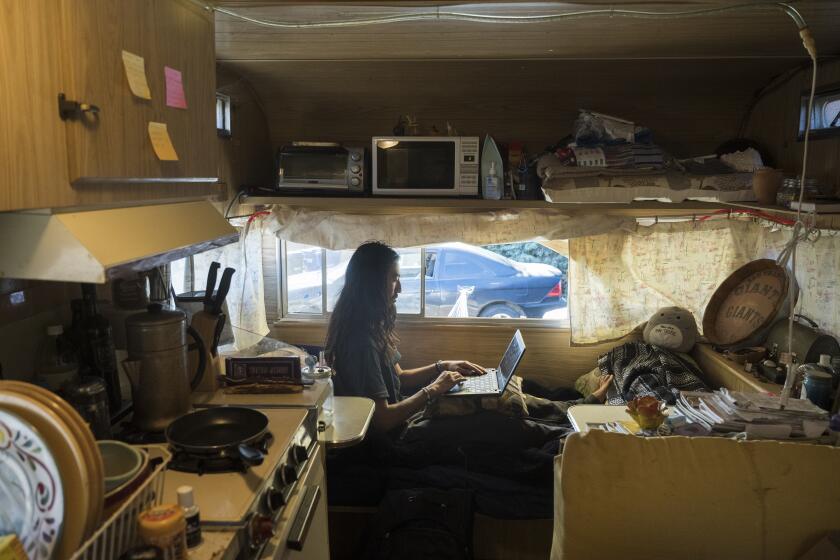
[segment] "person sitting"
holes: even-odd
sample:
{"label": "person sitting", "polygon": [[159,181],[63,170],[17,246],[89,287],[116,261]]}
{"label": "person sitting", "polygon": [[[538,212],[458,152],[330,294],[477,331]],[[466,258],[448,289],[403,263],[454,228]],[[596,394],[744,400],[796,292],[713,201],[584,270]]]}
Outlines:
{"label": "person sitting", "polygon": [[[484,367],[465,360],[447,360],[412,369],[403,369],[399,364],[401,356],[397,348],[399,340],[395,333],[396,301],[401,291],[398,253],[382,242],[367,242],[356,249],[347,266],[344,284],[331,317],[326,340],[325,357],[329,365],[335,370],[334,387],[336,396],[360,396],[372,399],[375,404],[372,425],[374,432],[384,433],[404,424],[411,416],[424,409],[431,400],[447,392],[467,376],[485,375],[486,371]],[[605,377],[598,388],[586,402],[603,402],[610,379]],[[404,398],[402,394],[403,389],[412,395]]]}

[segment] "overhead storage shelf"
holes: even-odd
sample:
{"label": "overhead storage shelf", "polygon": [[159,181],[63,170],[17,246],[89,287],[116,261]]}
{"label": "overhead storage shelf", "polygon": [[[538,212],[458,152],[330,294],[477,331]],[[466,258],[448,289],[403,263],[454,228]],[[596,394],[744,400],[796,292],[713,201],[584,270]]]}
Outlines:
{"label": "overhead storage shelf", "polygon": [[365,214],[381,214],[435,212],[476,212],[498,210],[514,210],[537,209],[555,211],[560,214],[591,213],[637,217],[670,216],[682,216],[696,214],[708,214],[725,208],[723,204],[698,202],[678,203],[636,202],[630,204],[622,203],[555,203],[533,200],[494,200],[450,198],[366,197],[342,197],[328,196],[312,197],[290,196],[245,196],[242,200],[243,204],[258,206],[279,204],[285,206],[327,210],[339,210],[343,212]]}

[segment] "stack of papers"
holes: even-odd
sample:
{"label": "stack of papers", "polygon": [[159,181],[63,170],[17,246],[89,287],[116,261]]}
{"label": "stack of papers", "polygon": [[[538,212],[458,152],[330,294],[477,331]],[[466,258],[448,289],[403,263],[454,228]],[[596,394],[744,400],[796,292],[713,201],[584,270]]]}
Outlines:
{"label": "stack of papers", "polygon": [[782,410],[779,397],[755,393],[731,392],[724,388],[714,392],[682,392],[674,408],[685,417],[687,422],[699,425],[712,432],[724,433],[745,432],[750,436],[757,438],[778,439],[807,439],[811,440],[819,438],[828,428],[828,413],[807,400],[789,399],[787,406]]}

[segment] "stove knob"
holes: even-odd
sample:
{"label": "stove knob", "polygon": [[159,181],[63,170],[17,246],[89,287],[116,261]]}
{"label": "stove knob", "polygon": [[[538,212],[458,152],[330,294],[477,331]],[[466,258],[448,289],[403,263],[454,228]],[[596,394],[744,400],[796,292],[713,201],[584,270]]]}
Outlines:
{"label": "stove knob", "polygon": [[275,481],[277,485],[282,487],[292,485],[297,479],[297,473],[295,468],[289,465],[283,464],[277,470],[275,476]]}
{"label": "stove knob", "polygon": [[296,464],[300,464],[304,462],[308,459],[308,452],[307,448],[301,445],[293,445],[291,449],[291,455],[293,460]]}
{"label": "stove knob", "polygon": [[248,527],[250,545],[254,548],[259,547],[274,536],[274,525],[271,517],[259,514],[255,514],[251,519]]}
{"label": "stove knob", "polygon": [[266,510],[271,513],[275,512],[285,505],[285,498],[282,492],[274,487],[270,487],[265,493],[263,497]]}

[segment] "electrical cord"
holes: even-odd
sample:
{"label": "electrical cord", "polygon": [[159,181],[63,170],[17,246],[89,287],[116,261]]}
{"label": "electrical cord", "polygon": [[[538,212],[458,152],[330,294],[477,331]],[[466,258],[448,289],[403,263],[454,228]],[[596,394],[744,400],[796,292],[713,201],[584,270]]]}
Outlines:
{"label": "electrical cord", "polygon": [[229,213],[235,203],[237,203],[246,192],[244,188],[238,192],[236,196],[232,198],[226,209],[224,213],[224,219],[229,220],[232,218]]}
{"label": "electrical cord", "polygon": [[324,21],[295,22],[291,21],[268,20],[252,17],[224,8],[204,4],[204,9],[221,13],[240,20],[268,27],[291,29],[314,29],[352,27],[434,20],[443,21],[465,21],[477,23],[500,24],[514,24],[545,23],[563,20],[593,17],[624,17],[644,19],[677,19],[691,17],[697,17],[747,9],[766,10],[781,10],[791,17],[800,29],[807,27],[800,13],[786,3],[751,2],[739,4],[670,12],[664,12],[610,8],[603,8],[536,15],[505,15],[452,11],[445,8],[437,7],[433,10],[419,13],[386,15],[366,18]]}

